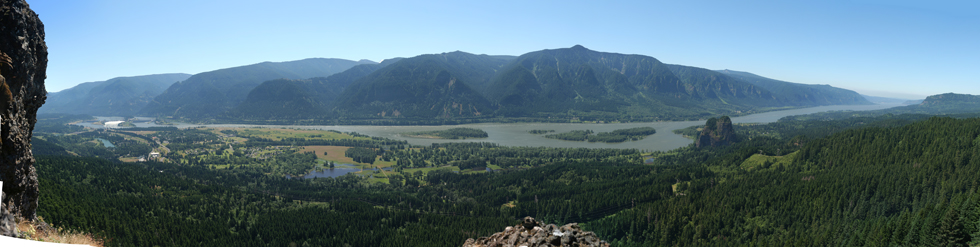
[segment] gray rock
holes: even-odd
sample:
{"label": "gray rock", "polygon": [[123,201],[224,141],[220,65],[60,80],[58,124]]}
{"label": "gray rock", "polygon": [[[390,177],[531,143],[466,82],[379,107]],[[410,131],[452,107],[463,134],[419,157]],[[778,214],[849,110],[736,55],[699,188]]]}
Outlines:
{"label": "gray rock", "polygon": [[561,227],[551,224],[546,225],[534,220],[534,219],[526,216],[519,225],[506,227],[503,232],[492,234],[489,238],[483,237],[475,240],[471,238],[466,240],[463,246],[468,247],[503,246],[525,246],[529,247],[538,246],[588,246],[607,247],[610,245],[604,241],[598,239],[593,232],[582,231],[576,223],[567,224]]}
{"label": "gray rock", "polygon": [[[36,217],[38,198],[38,183],[30,141],[35,123],[37,111],[46,100],[44,81],[46,77],[47,49],[44,39],[44,28],[36,13],[31,10],[24,0],[3,0],[0,4],[0,129],[0,181],[4,181],[2,190],[5,194],[2,202],[3,208],[0,217],[4,221],[11,216],[33,221]],[[0,234],[11,236],[8,224],[0,221]]]}

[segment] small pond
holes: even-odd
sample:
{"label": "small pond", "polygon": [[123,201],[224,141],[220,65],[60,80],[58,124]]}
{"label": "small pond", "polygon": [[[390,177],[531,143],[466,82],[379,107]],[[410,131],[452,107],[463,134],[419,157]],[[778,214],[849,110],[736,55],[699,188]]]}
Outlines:
{"label": "small pond", "polygon": [[103,145],[108,148],[115,148],[116,146],[114,145],[109,141],[105,139],[99,138],[94,138],[97,140],[101,142],[102,142]]}

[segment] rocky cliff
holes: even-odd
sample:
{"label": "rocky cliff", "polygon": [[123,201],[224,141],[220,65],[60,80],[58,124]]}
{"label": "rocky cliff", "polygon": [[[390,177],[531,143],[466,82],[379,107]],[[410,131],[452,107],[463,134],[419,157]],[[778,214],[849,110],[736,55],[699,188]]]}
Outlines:
{"label": "rocky cliff", "polygon": [[700,148],[703,147],[714,147],[733,144],[732,143],[736,142],[736,138],[731,119],[727,116],[723,116],[720,118],[712,118],[708,120],[704,128],[696,140],[696,147]]}
{"label": "rocky cliff", "polygon": [[45,101],[46,93],[44,84],[47,61],[47,49],[44,39],[44,28],[36,13],[31,10],[24,0],[1,0],[0,5],[0,58],[0,112],[0,166],[0,178],[3,182],[3,197],[0,215],[0,234],[13,236],[12,215],[31,220],[36,218],[38,191],[38,183],[30,141],[36,120],[36,112]]}
{"label": "rocky cliff", "polygon": [[502,232],[496,233],[489,237],[482,237],[478,239],[467,239],[463,246],[466,247],[501,247],[508,246],[512,247],[523,246],[529,247],[540,246],[576,246],[599,247],[607,247],[611,244],[601,240],[592,232],[582,231],[576,223],[572,223],[559,227],[553,224],[544,225],[542,222],[537,221],[530,217],[525,217],[521,224],[512,227],[508,227]]}

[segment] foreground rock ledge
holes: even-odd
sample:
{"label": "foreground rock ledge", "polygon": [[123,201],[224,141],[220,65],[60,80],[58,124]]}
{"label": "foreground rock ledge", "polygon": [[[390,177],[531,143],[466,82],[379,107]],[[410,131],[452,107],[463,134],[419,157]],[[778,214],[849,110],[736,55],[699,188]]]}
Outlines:
{"label": "foreground rock ledge", "polygon": [[466,247],[517,247],[524,246],[528,247],[543,246],[577,246],[600,247],[607,247],[611,244],[601,240],[592,232],[582,231],[576,223],[571,223],[558,227],[553,224],[546,225],[530,217],[525,217],[521,224],[512,227],[508,227],[502,232],[495,233],[489,237],[483,237],[476,239],[467,239],[463,246]]}

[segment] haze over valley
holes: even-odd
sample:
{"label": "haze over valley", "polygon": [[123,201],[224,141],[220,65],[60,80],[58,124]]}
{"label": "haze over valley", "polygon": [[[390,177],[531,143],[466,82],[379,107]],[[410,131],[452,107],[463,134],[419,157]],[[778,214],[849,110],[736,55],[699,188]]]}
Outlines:
{"label": "haze over valley", "polygon": [[980,246],[980,90],[973,72],[980,64],[977,2],[830,1],[810,2],[658,1],[593,2],[513,1],[207,1],[100,1],[4,0],[0,2],[0,136],[0,247],[45,242],[106,246],[782,246]]}

